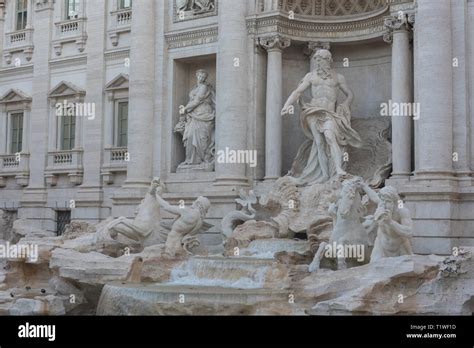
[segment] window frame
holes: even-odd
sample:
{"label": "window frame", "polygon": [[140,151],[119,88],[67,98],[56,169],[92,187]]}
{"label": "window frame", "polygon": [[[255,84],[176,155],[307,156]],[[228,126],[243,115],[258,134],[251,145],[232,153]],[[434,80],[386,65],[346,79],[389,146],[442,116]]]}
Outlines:
{"label": "window frame", "polygon": [[[132,8],[133,0],[117,0],[117,9],[120,10],[127,10]],[[125,5],[128,1],[129,5],[130,6],[125,6]]]}
{"label": "window frame", "polygon": [[[69,116],[67,111],[65,115],[59,117],[60,126],[59,147],[58,147],[60,151],[71,151],[75,149],[76,145],[76,135],[77,119],[77,115]],[[68,127],[69,138],[67,138],[68,142],[66,147],[65,128],[67,125]],[[70,120],[68,124],[65,124],[66,120]]]}
{"label": "window frame", "polygon": [[[80,11],[81,7],[81,0],[64,0],[64,16],[65,20],[75,20],[79,18]],[[72,3],[74,7],[73,12],[70,12],[70,6]],[[70,13],[75,13],[75,15],[71,16]]]}
{"label": "window frame", "polygon": [[[116,148],[123,147],[128,147],[128,133],[129,111],[129,99],[127,98],[122,98],[118,99],[115,99],[114,104],[114,136],[113,141],[114,147],[118,147]],[[120,121],[121,123],[121,117],[120,112],[121,110],[120,105],[126,103],[127,105],[127,121],[126,134],[125,132],[126,138],[126,145],[121,144],[121,137],[124,134],[120,134],[121,128]]]}
{"label": "window frame", "polygon": [[[7,131],[7,154],[14,155],[23,151],[24,144],[23,133],[25,125],[25,114],[24,110],[16,110],[8,112]],[[17,142],[17,151],[13,151],[13,126],[14,120],[13,122],[14,117],[18,116],[21,115],[20,119],[21,121],[21,127],[18,128],[17,133],[18,131],[16,138]]]}
{"label": "window frame", "polygon": [[[31,1],[29,0],[16,0],[15,3],[15,31],[21,31],[26,29],[28,22],[28,1]],[[20,9],[20,5],[21,4],[25,7],[21,8]],[[21,17],[21,22],[20,20]]]}

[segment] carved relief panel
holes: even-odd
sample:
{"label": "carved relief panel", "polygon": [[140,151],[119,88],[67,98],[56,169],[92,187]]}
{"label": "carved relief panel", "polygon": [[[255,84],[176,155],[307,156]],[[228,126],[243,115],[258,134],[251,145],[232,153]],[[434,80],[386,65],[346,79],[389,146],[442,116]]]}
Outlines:
{"label": "carved relief panel", "polygon": [[174,0],[174,22],[196,19],[211,16],[217,15],[217,0]]}

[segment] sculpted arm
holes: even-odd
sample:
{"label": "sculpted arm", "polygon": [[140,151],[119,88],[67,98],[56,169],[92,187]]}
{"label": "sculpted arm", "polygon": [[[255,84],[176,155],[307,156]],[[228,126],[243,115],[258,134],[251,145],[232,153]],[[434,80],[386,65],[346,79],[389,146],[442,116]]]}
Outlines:
{"label": "sculpted arm", "polygon": [[380,203],[380,199],[375,191],[371,189],[369,185],[365,184],[364,184],[362,188],[368,196],[370,200],[374,203],[378,205]]}
{"label": "sculpted arm", "polygon": [[156,198],[161,207],[166,211],[172,214],[177,215],[181,215],[183,210],[178,207],[172,206],[157,194],[156,193]]}
{"label": "sculpted arm", "polygon": [[292,93],[285,104],[285,105],[282,111],[282,115],[289,113],[289,110],[290,106],[297,102],[298,100],[303,94],[311,85],[311,78],[312,74],[310,73],[305,76],[305,77],[300,83],[295,91],[292,92]]}
{"label": "sculpted arm", "polygon": [[339,82],[339,86],[340,88],[347,97],[347,98],[344,103],[348,105],[351,105],[353,101],[354,97],[354,95],[352,91],[348,86],[345,77],[342,75],[338,75]]}
{"label": "sculpted arm", "polygon": [[403,208],[399,210],[399,213],[401,217],[401,224],[400,224],[395,221],[391,220],[390,223],[391,228],[392,226],[393,231],[400,235],[400,236],[405,238],[409,238],[413,235],[412,234],[413,223],[408,210]]}

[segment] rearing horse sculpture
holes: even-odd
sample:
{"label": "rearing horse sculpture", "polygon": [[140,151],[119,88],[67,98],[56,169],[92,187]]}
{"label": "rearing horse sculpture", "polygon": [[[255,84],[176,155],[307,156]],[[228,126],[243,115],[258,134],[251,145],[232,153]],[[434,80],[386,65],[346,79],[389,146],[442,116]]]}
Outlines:
{"label": "rearing horse sculpture", "polygon": [[[343,269],[362,265],[369,262],[369,238],[367,232],[362,223],[363,210],[361,194],[363,182],[361,178],[353,178],[343,182],[341,191],[336,204],[332,204],[329,211],[333,218],[334,228],[329,243],[322,243],[319,248],[309,268],[309,272],[313,272],[320,268],[321,260],[325,257],[336,261],[336,269]],[[332,257],[327,257],[328,253]]]}

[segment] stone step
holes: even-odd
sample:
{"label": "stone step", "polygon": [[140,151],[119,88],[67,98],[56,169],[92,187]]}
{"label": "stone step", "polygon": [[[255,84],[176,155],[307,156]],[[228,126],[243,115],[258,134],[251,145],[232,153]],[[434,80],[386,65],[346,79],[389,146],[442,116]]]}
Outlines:
{"label": "stone step", "polygon": [[97,315],[220,315],[279,315],[304,314],[303,310],[289,300],[291,294],[289,290],[223,288],[206,286],[182,286],[162,284],[134,284],[113,283],[105,285],[102,292],[97,311]]}

